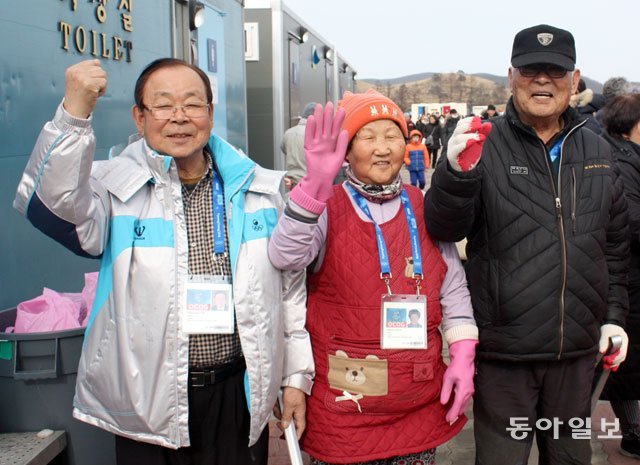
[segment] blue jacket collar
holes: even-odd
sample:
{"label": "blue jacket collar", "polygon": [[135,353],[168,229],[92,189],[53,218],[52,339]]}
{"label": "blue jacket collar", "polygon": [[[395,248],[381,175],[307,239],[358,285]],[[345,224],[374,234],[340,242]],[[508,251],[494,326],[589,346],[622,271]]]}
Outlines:
{"label": "blue jacket collar", "polygon": [[213,134],[212,134],[209,140],[208,145],[213,157],[214,162],[223,181],[226,197],[234,194],[243,187],[247,188],[254,175],[256,163],[239,150],[232,146],[225,140]]}

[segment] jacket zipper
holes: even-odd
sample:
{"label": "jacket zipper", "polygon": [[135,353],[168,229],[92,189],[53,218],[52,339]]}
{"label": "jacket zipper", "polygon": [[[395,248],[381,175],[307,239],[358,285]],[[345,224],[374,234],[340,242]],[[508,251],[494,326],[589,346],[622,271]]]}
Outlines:
{"label": "jacket zipper", "polygon": [[[187,234],[186,227],[186,221],[184,211],[184,205],[181,197],[178,199],[174,198],[173,191],[173,183],[171,177],[171,170],[167,170],[168,179],[162,182],[163,198],[163,203],[165,207],[169,201],[171,205],[170,211],[171,219],[174,225],[174,237],[179,237],[178,231],[179,223],[177,220],[178,216],[176,212],[182,209],[182,223],[185,235]],[[179,415],[176,415],[174,421],[169,424],[169,435],[176,443],[178,447],[182,447],[186,443],[185,436],[181,433],[180,420]],[[174,265],[175,283],[179,282],[178,270],[179,268],[179,258],[179,242],[176,238],[174,246]],[[180,331],[176,331],[177,337],[174,338],[174,343],[171,352],[174,362],[178,359],[179,346],[181,342]],[[179,409],[180,400],[183,394],[179,388],[179,383],[176,382],[174,386],[175,402],[175,408]],[[173,302],[173,306],[177,308],[179,298],[174,291]],[[176,310],[176,315],[174,324],[179,326],[179,311]],[[187,252],[187,271],[189,274],[188,253],[188,237],[186,244]]]}
{"label": "jacket zipper", "polygon": [[546,165],[550,176],[551,181],[552,191],[555,197],[555,208],[557,221],[560,234],[561,257],[562,273],[562,280],[560,298],[560,306],[559,349],[557,359],[560,360],[563,350],[564,328],[565,304],[564,294],[566,290],[567,274],[567,259],[566,242],[564,230],[564,224],[562,212],[561,193],[561,173],[564,144],[567,138],[577,129],[583,125],[586,121],[571,129],[562,140],[560,148],[558,172],[558,180],[557,191],[553,181],[553,176],[549,162],[546,146],[542,142],[545,158]]}
{"label": "jacket zipper", "polygon": [[572,165],[571,170],[572,192],[572,196],[571,200],[572,200],[571,208],[572,230],[574,236],[576,233],[576,219],[577,197],[576,193],[577,189],[577,182],[574,168]]}
{"label": "jacket zipper", "polygon": [[558,171],[558,185],[557,190],[553,180],[553,174],[549,162],[548,152],[543,142],[541,141],[543,148],[546,166],[550,177],[552,192],[555,198],[555,210],[557,223],[559,231],[561,251],[561,260],[562,272],[560,299],[560,315],[559,338],[559,349],[557,358],[560,359],[563,348],[564,324],[564,296],[566,285],[566,247],[564,233],[564,225],[562,215],[562,207],[560,195],[561,193],[561,177],[562,155],[562,145],[560,152],[560,159]]}

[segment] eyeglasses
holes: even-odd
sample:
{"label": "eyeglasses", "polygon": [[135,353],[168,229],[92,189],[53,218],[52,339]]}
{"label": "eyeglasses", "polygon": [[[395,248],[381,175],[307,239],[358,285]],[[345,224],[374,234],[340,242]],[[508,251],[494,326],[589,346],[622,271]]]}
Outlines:
{"label": "eyeglasses", "polygon": [[559,79],[565,77],[568,71],[566,69],[556,65],[548,64],[534,64],[530,65],[521,66],[517,68],[521,76],[528,78],[534,77],[541,73],[545,73],[548,76],[553,79]]}
{"label": "eyeglasses", "polygon": [[202,118],[209,115],[209,104],[188,104],[186,105],[181,105],[173,106],[167,105],[151,107],[144,106],[142,107],[151,113],[152,117],[157,120],[164,121],[171,119],[179,108],[187,118]]}

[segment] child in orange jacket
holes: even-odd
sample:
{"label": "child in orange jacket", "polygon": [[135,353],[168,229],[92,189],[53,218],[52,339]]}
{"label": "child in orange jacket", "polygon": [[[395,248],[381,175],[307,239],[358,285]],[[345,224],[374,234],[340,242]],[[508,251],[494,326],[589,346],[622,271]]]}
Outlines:
{"label": "child in orange jacket", "polygon": [[410,139],[406,146],[404,160],[404,162],[408,167],[410,174],[411,183],[414,187],[419,185],[420,190],[425,188],[425,182],[424,172],[429,166],[429,153],[427,147],[421,143],[422,136],[421,132],[417,130],[413,130],[410,134]]}

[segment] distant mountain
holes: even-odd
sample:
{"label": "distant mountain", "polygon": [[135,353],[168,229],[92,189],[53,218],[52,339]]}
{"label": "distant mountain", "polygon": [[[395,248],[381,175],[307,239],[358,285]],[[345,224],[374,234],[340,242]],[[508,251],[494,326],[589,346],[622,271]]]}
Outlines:
{"label": "distant mountain", "polygon": [[486,79],[498,84],[502,85],[504,87],[508,87],[508,77],[506,76],[500,76],[487,73],[476,73],[472,75],[474,76]]}
{"label": "distant mountain", "polygon": [[499,76],[492,76],[494,80],[474,75],[467,75],[463,72],[451,73],[433,73],[429,72],[391,79],[357,79],[356,84],[356,91],[363,92],[370,88],[373,88],[395,101],[405,112],[410,111],[412,103],[429,102],[464,102],[472,105],[486,105],[490,103],[497,105],[505,103],[509,97],[509,93]]}
{"label": "distant mountain", "polygon": [[600,93],[602,92],[603,84],[597,81],[591,79],[585,76],[582,76],[582,80],[583,78],[588,89],[592,89],[595,93]]}
{"label": "distant mountain", "polygon": [[467,76],[474,76],[494,82],[506,87],[508,84],[508,76],[499,76],[487,73],[477,73],[468,75],[461,71],[456,72],[458,73],[446,73],[426,72],[388,79],[364,78],[358,80],[366,82],[375,86],[385,86],[389,85],[393,86],[412,83],[425,80],[431,78],[436,74],[442,75],[451,74],[461,74]]}
{"label": "distant mountain", "polygon": [[[374,85],[385,85],[389,84],[393,86],[412,83],[418,81],[422,81],[433,77],[434,74],[454,74],[452,73],[445,73],[426,72],[388,79],[379,79],[367,78],[361,79]],[[467,76],[474,76],[498,83],[505,87],[508,85],[508,80],[507,76],[501,76],[485,73],[474,73]],[[466,74],[459,71],[457,74]]]}
{"label": "distant mountain", "polygon": [[[507,88],[508,85],[508,76],[499,76],[486,73],[477,73],[472,75],[484,78],[500,84]],[[587,87],[597,93],[601,93],[603,85],[597,81],[584,76],[581,76],[584,80]]]}
{"label": "distant mountain", "polygon": [[361,80],[370,83],[375,86],[385,85],[389,84],[393,86],[405,84],[410,83],[417,81],[421,81],[432,77],[436,73],[430,72],[423,73],[415,74],[396,78],[388,79],[376,79],[372,78],[360,79]]}
{"label": "distant mountain", "polygon": [[[396,101],[406,112],[412,103],[425,102],[464,102],[474,105],[485,105],[491,103],[498,105],[505,103],[511,93],[508,87],[508,77],[485,73],[465,74],[462,70],[455,73],[446,73],[426,72],[389,79],[358,79],[356,86],[356,91],[363,92],[370,88],[374,88]],[[583,76],[587,87],[599,94],[602,90],[602,84],[592,79]],[[640,88],[640,84],[632,84],[632,87]]]}

